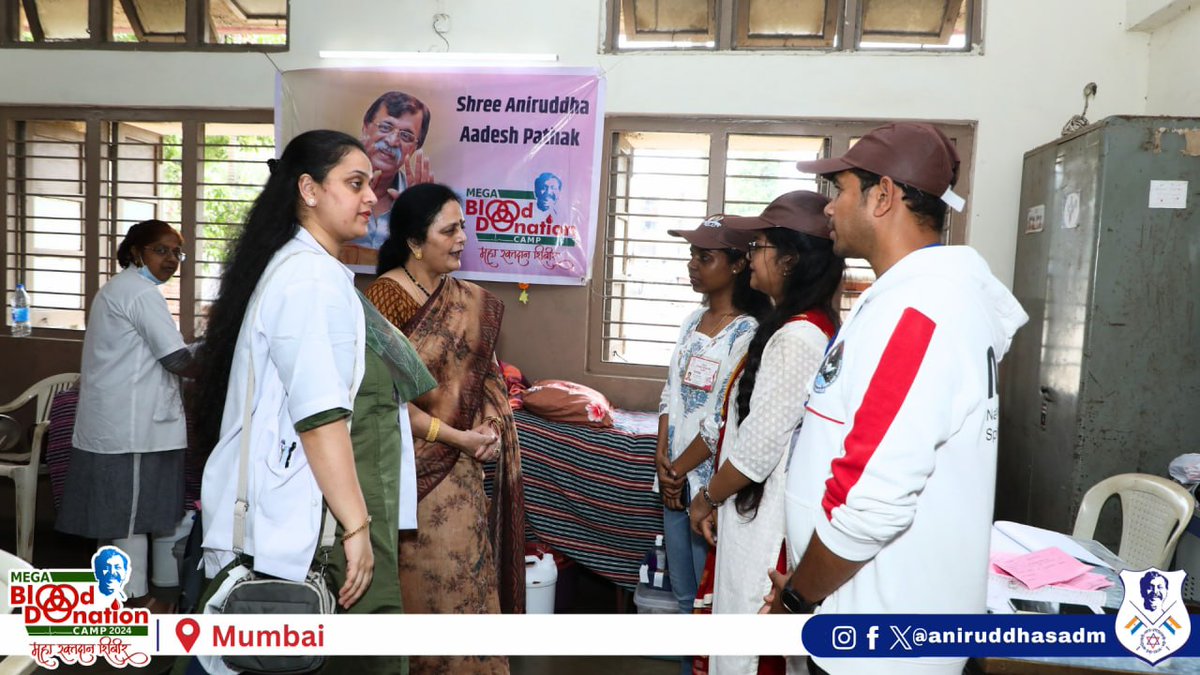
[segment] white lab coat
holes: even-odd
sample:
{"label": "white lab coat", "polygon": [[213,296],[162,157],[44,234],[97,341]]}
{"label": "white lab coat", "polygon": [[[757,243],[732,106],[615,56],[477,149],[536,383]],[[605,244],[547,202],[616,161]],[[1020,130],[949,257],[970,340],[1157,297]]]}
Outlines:
{"label": "white lab coat", "polygon": [[154,283],[144,278],[131,266],[115,276],[98,292],[93,301],[84,340],[81,373],[80,397],[72,441],[74,448],[99,454],[144,453],[184,449],[188,443],[178,376],[165,369],[157,360],[186,347],[163,296]]}
{"label": "white lab coat", "polygon": [[303,580],[315,553],[322,516],[322,495],[308,463],[294,422],[333,408],[353,409],[353,401],[364,372],[365,329],[362,305],[353,286],[353,273],[322,249],[306,230],[300,229],[295,238],[279,250],[268,266],[250,304],[260,300],[258,311],[247,314],[239,334],[232,364],[219,440],[204,469],[202,495],[206,575],[213,577],[233,559],[232,528],[250,354],[252,350],[256,384],[252,406],[246,553],[253,556],[256,571],[291,580]]}

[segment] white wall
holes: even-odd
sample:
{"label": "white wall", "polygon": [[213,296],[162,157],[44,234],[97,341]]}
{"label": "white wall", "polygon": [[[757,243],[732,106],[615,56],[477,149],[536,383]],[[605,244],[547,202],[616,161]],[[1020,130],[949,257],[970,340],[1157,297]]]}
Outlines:
{"label": "white wall", "polygon": [[1200,7],[1193,9],[1153,32],[1150,44],[1147,112],[1156,115],[1181,116],[1200,116],[1200,71],[1196,67],[1200,52]]}
{"label": "white wall", "polygon": [[[1012,280],[1022,153],[1055,137],[1068,118],[1080,110],[1082,85],[1096,80],[1100,92],[1088,114],[1093,120],[1112,114],[1140,114],[1146,111],[1150,35],[1125,32],[1129,0],[988,0],[985,4],[985,47],[983,55],[737,54],[598,55],[603,0],[292,0],[292,51],[270,56],[283,69],[320,66],[319,49],[427,50],[442,43],[430,28],[433,13],[442,9],[451,15],[450,46],[455,51],[558,52],[564,65],[600,66],[607,74],[609,113],[876,118],[923,118],[979,121],[968,241],[980,250],[1003,280]],[[264,55],[7,50],[0,54],[0,103],[247,107],[272,106],[275,65]],[[1183,60],[1184,40],[1163,40],[1160,52],[1185,72],[1195,57]],[[1200,92],[1194,85],[1185,95],[1194,109]],[[1191,35],[1197,34],[1195,11],[1186,20]],[[1164,94],[1164,105],[1176,105]]]}

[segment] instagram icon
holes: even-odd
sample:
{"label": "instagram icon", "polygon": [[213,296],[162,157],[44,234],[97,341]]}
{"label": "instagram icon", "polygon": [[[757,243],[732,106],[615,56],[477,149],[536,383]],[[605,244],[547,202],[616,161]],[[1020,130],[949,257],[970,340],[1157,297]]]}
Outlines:
{"label": "instagram icon", "polygon": [[851,626],[838,626],[833,628],[832,633],[832,638],[833,648],[840,651],[847,651],[855,649],[857,635],[855,627]]}

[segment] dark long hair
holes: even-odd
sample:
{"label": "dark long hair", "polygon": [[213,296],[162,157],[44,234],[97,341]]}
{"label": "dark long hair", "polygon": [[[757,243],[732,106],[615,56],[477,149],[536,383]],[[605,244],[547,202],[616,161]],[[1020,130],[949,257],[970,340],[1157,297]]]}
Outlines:
{"label": "dark long hair", "polygon": [[[746,361],[739,385],[737,408],[739,422],[746,420],[750,412],[750,403],[765,346],[772,336],[792,317],[805,312],[823,312],[836,327],[840,320],[833,306],[833,298],[841,280],[845,264],[843,259],[833,252],[831,240],[784,228],[774,228],[764,231],[769,243],[775,246],[776,260],[789,256],[796,260],[785,277],[783,299],[763,318],[747,350]],[[754,482],[737,492],[735,503],[739,514],[754,517],[762,498],[764,483]]]}
{"label": "dark long hair", "polygon": [[[750,266],[747,264],[735,275],[731,301],[735,309],[760,321],[771,310],[770,299],[767,295],[752,288],[750,284],[751,273]],[[727,259],[730,266],[745,260],[747,254],[737,249],[720,249]]]}
{"label": "dark long hair", "polygon": [[205,453],[210,452],[218,441],[235,347],[250,299],[269,262],[278,250],[294,237],[298,229],[299,178],[306,173],[320,184],[346,154],[354,150],[365,151],[358,140],[342,132],[315,129],[298,135],[288,144],[279,160],[270,160],[271,173],[262,191],[253,204],[241,233],[235,243],[222,275],[218,297],[209,309],[203,343],[198,353],[200,365],[194,409],[197,413],[196,436],[197,446]]}
{"label": "dark long hair", "polygon": [[405,264],[413,252],[408,245],[409,240],[421,243],[426,240],[428,230],[443,207],[451,201],[460,202],[458,195],[448,186],[435,183],[425,183],[409,187],[397,197],[391,209],[389,219],[390,235],[379,250],[376,274],[381,275]]}
{"label": "dark long hair", "polygon": [[183,239],[181,234],[166,222],[154,218],[137,223],[130,227],[118,248],[116,256],[120,268],[127,268],[134,263],[133,250],[143,248],[152,244],[163,235],[169,233],[179,238],[182,245]]}

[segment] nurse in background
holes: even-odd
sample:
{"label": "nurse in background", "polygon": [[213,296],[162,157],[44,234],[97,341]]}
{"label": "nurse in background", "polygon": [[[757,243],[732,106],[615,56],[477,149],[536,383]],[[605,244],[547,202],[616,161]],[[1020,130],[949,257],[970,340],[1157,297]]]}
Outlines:
{"label": "nurse in background", "polygon": [[83,348],[80,395],[63,502],[55,527],[60,531],[100,540],[124,550],[129,556],[129,579],[125,590],[132,602],[160,609],[148,595],[149,538],[155,535],[155,579],[178,583],[174,560],[170,553],[183,512],[183,468],[187,435],[178,377],[190,368],[192,359],[158,286],[170,280],[184,259],[182,236],[164,221],[148,220],[132,225],[117,250],[117,263],[124,269],[105,284],[95,296],[89,315]]}

